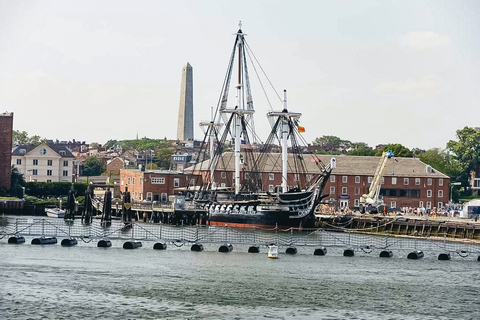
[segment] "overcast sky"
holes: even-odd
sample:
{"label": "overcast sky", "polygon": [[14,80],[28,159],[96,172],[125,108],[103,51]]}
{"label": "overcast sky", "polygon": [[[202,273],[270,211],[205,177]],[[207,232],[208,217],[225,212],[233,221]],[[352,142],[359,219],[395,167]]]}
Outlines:
{"label": "overcast sky", "polygon": [[[43,138],[104,143],[111,139],[121,140],[139,137],[176,139],[181,73],[187,61],[193,66],[195,123],[209,119],[211,107],[216,106],[237,29],[240,19],[248,43],[277,91],[288,90],[289,110],[303,113],[301,123],[306,129],[304,136],[308,143],[323,135],[332,135],[354,142],[365,142],[372,147],[378,144],[399,143],[409,148],[444,148],[448,140],[455,139],[455,131],[465,126],[480,127],[480,1],[405,0],[401,1],[265,1],[261,0],[223,1],[96,1],[42,1],[0,0],[0,112],[14,112],[14,128]],[[263,93],[256,86],[252,87],[256,111],[256,124],[265,140],[267,136],[265,114],[270,109],[258,98]],[[203,136],[201,129],[195,125],[195,136],[200,140]],[[282,107],[278,100],[273,100],[278,108]]]}

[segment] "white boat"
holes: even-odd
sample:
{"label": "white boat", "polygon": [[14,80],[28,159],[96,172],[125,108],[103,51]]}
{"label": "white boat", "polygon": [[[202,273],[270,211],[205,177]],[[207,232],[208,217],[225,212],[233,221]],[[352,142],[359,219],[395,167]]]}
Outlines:
{"label": "white boat", "polygon": [[267,252],[268,258],[274,259],[278,259],[278,246],[274,245],[270,245],[269,247],[268,245],[268,254]]}
{"label": "white boat", "polygon": [[48,217],[57,218],[64,218],[65,212],[66,211],[59,208],[46,208],[45,211]]}

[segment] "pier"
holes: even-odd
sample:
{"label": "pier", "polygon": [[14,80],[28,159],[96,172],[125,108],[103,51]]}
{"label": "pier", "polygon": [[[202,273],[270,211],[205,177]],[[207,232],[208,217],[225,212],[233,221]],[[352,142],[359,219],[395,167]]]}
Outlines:
{"label": "pier", "polygon": [[[107,227],[103,226],[100,221],[96,219],[90,224],[82,224],[80,220],[66,221],[62,219],[46,218],[21,218],[8,216],[0,219],[0,240],[7,238],[9,243],[16,243],[13,239],[24,239],[32,236],[37,243],[47,239],[73,239],[87,243],[97,243],[97,246],[110,247],[113,240],[125,241],[124,248],[131,249],[141,247],[143,242],[151,242],[153,247],[157,249],[166,249],[168,243],[177,247],[184,246],[191,246],[192,250],[203,251],[203,245],[215,245],[222,248],[221,252],[231,252],[236,246],[243,247],[249,247],[248,252],[260,252],[259,248],[274,244],[284,249],[285,253],[295,254],[298,248],[309,250],[316,255],[326,255],[329,249],[344,250],[344,256],[354,256],[356,252],[371,254],[382,257],[391,257],[396,252],[413,253],[418,258],[422,258],[424,252],[438,255],[440,260],[450,260],[445,257],[473,257],[477,259],[480,252],[480,242],[469,239],[450,241],[445,237],[416,237],[393,235],[386,231],[383,235],[363,234],[346,229],[341,232],[332,232],[321,228],[313,229],[290,229],[286,230],[249,228],[235,229],[225,226],[173,226],[169,225],[135,222],[127,227],[123,222],[115,220]],[[57,243],[48,240],[44,243]]]}

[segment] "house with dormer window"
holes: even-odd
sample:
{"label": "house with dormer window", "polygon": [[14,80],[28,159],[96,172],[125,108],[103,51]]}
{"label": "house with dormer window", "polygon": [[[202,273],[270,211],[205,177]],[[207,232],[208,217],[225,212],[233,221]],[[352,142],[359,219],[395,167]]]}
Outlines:
{"label": "house with dormer window", "polygon": [[20,173],[24,175],[26,181],[47,182],[72,182],[73,172],[73,166],[75,158],[65,144],[53,143],[43,143],[37,146],[33,145],[19,145],[14,147],[12,151],[12,165],[16,167]]}

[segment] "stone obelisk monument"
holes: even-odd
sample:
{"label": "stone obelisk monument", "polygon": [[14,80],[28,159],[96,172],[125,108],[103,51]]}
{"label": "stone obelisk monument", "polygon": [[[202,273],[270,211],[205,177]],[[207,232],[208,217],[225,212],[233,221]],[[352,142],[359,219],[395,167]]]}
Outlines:
{"label": "stone obelisk monument", "polygon": [[181,85],[180,100],[178,120],[177,135],[177,139],[182,141],[194,139],[193,124],[193,69],[191,65],[187,62],[183,69]]}

